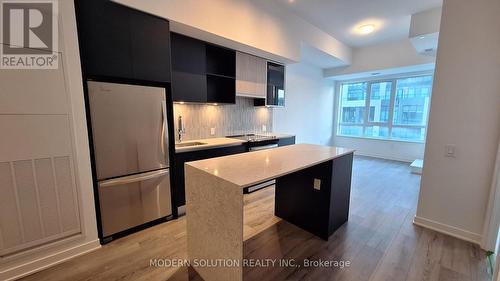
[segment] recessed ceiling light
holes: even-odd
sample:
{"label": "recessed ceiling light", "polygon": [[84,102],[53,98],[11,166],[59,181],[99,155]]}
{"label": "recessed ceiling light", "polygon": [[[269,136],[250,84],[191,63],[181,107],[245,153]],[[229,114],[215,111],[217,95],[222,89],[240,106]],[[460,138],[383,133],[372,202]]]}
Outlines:
{"label": "recessed ceiling light", "polygon": [[294,0],[288,0],[289,3],[294,3],[296,1]]}
{"label": "recessed ceiling light", "polygon": [[358,28],[360,33],[363,34],[368,34],[374,31],[375,30],[375,26],[372,24],[365,24],[367,25],[363,25]]}

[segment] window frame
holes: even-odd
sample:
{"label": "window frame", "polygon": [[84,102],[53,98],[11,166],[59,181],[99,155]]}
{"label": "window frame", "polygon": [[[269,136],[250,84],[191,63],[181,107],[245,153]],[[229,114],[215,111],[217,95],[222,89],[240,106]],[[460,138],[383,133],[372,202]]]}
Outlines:
{"label": "window frame", "polygon": [[[337,119],[335,131],[335,135],[339,137],[344,137],[377,140],[416,143],[425,143],[427,132],[431,101],[429,101],[429,106],[426,112],[424,112],[427,116],[425,125],[394,124],[394,109],[396,96],[397,80],[428,76],[432,76],[430,98],[432,100],[432,90],[434,79],[434,73],[433,72],[426,72],[403,75],[394,75],[390,77],[364,78],[366,79],[348,80],[338,81],[339,84],[337,88],[338,94],[337,111]],[[344,84],[352,84],[354,83],[366,83],[365,111],[364,113],[363,124],[350,123],[342,122],[342,89]],[[372,84],[382,83],[385,82],[391,82],[391,92],[389,106],[388,122],[372,122],[369,118],[370,110],[371,92]],[[395,138],[392,137],[392,132],[393,128],[416,128],[425,129],[424,140],[410,140]],[[378,137],[366,136],[366,127],[373,127],[373,126],[386,127],[388,128],[388,137]],[[362,136],[346,135],[341,133],[340,126],[357,126],[362,127]]]}

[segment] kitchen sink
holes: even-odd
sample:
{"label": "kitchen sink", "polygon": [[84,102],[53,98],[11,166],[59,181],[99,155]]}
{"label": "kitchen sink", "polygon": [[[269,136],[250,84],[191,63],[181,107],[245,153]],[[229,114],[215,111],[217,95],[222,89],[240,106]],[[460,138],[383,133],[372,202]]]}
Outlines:
{"label": "kitchen sink", "polygon": [[174,145],[177,147],[188,147],[193,146],[204,145],[208,143],[198,142],[183,142],[185,143],[179,143]]}

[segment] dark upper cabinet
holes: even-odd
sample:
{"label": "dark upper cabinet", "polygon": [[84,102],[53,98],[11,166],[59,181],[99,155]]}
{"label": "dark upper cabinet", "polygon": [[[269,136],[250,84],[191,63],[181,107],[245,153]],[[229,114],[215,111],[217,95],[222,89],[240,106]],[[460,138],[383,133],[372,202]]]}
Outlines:
{"label": "dark upper cabinet", "polygon": [[171,66],[170,57],[170,49],[169,22],[161,18],[157,17],[134,10],[130,10],[131,49],[132,57],[132,66],[134,77],[138,79],[156,81],[169,82],[171,74],[170,71]]}
{"label": "dark upper cabinet", "polygon": [[214,103],[235,103],[236,93],[236,52],[233,50],[209,44],[206,44],[206,58],[207,92],[207,102]]}
{"label": "dark upper cabinet", "polygon": [[172,67],[172,71],[177,71],[204,75],[206,71],[206,62],[205,58],[206,56],[205,43],[199,40],[175,33],[171,33],[171,45]]}
{"label": "dark upper cabinet", "polygon": [[132,70],[130,42],[129,9],[109,1],[87,0],[79,0],[75,1],[81,57],[83,70],[86,75],[96,75],[120,77],[132,77]]}
{"label": "dark upper cabinet", "polygon": [[172,32],[171,37],[172,76],[172,92],[174,101],[195,102],[206,102],[207,83],[205,73],[205,42],[178,34]]}
{"label": "dark upper cabinet", "polygon": [[285,83],[285,66],[271,62],[268,62],[267,69],[267,94],[266,105],[273,106],[285,106],[285,91],[284,87]]}
{"label": "dark upper cabinet", "polygon": [[181,102],[218,103],[235,103],[235,71],[235,59],[236,61],[235,51],[207,43],[206,42],[175,33],[172,33],[171,38],[172,70],[172,81],[173,97],[174,101]]}
{"label": "dark upper cabinet", "polygon": [[284,65],[277,64],[272,62],[268,62],[267,66],[268,74],[268,84],[270,84],[274,85],[278,87],[284,88],[284,73],[285,69]]}
{"label": "dark upper cabinet", "polygon": [[173,70],[172,73],[172,91],[173,101],[190,102],[206,102],[207,85],[206,76],[202,74],[197,74],[179,71]]}
{"label": "dark upper cabinet", "polygon": [[76,0],[75,2],[82,67],[84,73],[87,77],[104,76],[145,80],[149,81],[170,82],[170,56],[169,21],[105,0]]}
{"label": "dark upper cabinet", "polygon": [[207,82],[207,94],[206,101],[210,103],[225,103],[234,104],[236,96],[235,91],[236,93],[236,82],[234,78],[226,77],[222,76],[218,76],[207,74],[206,80]]}
{"label": "dark upper cabinet", "polygon": [[228,49],[213,45],[207,44],[206,47],[206,73],[208,74],[224,76],[235,78],[236,70],[236,51]]}

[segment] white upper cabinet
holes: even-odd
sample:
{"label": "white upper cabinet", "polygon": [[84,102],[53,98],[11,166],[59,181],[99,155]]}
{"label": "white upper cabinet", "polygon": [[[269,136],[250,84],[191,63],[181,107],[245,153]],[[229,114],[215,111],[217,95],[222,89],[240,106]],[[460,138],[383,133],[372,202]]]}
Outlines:
{"label": "white upper cabinet", "polygon": [[258,57],[243,53],[237,51],[236,56],[236,95],[257,98],[266,98],[267,64],[267,60]]}

